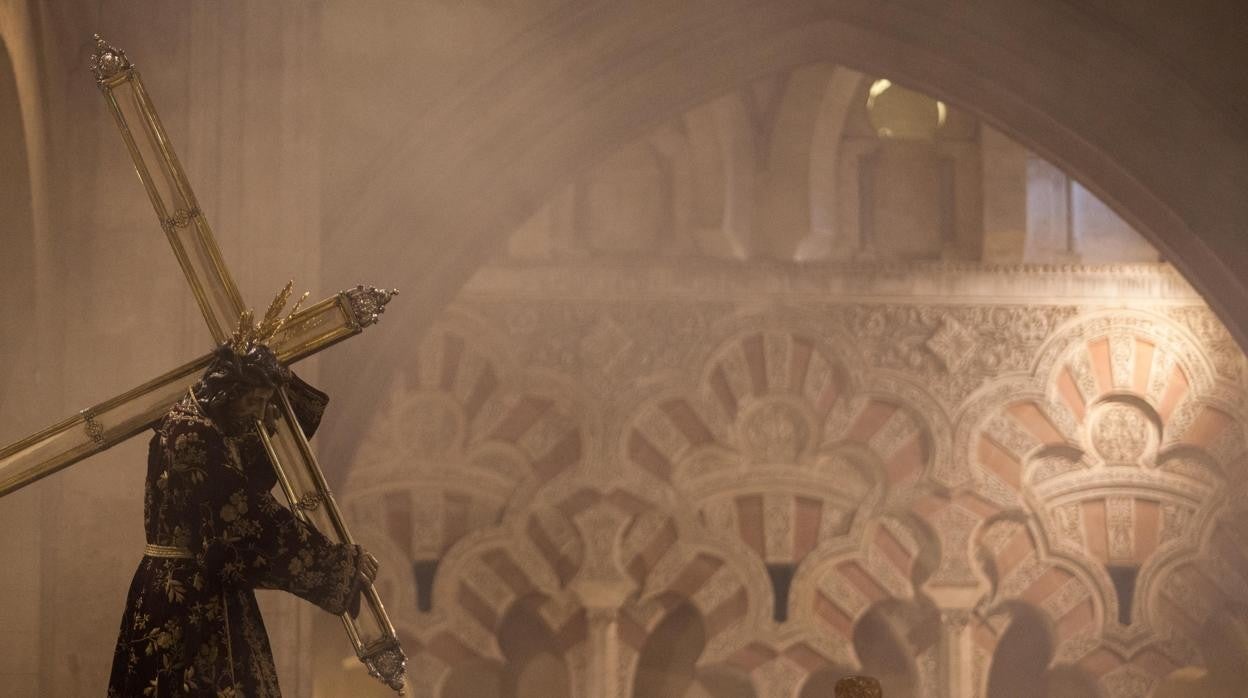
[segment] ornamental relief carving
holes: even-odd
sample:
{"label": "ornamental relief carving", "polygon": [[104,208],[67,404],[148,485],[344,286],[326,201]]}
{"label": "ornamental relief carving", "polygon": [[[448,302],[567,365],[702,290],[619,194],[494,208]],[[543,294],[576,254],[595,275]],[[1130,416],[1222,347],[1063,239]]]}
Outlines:
{"label": "ornamental relief carving", "polygon": [[1156,440],[1149,421],[1139,410],[1121,403],[1109,403],[1097,412],[1092,419],[1089,440],[1094,450],[1104,461],[1117,464],[1136,464]]}
{"label": "ornamental relief carving", "polygon": [[[756,666],[762,677],[789,653],[809,658],[808,666],[854,666],[853,625],[884,598],[925,605],[935,587],[979,590],[978,614],[1007,616],[1011,602],[1033,606],[1061,630],[1054,662],[1074,664],[1105,648],[1122,657],[1155,643],[1160,653],[1190,662],[1195,647],[1182,622],[1167,620],[1180,593],[1199,596],[1210,614],[1236,596],[1240,563],[1209,538],[1220,488],[1245,465],[1242,355],[1204,345],[1223,340],[1205,311],[1090,311],[1073,306],[993,306],[803,302],[760,307],[743,302],[587,300],[509,301],[496,299],[462,303],[451,319],[430,332],[381,412],[373,441],[362,447],[341,499],[387,557],[439,561],[433,612],[417,612],[413,594],[399,615],[406,632],[427,644],[450,636],[479,657],[498,657],[492,631],[483,624],[531,594],[553,633],[590,604],[617,596],[630,627],[644,640],[679,597],[716,622],[699,663],[745,662],[746,647],[764,648],[774,658]],[[1124,601],[1106,569],[1134,567],[1137,593]],[[1126,669],[1107,674],[1107,689],[1136,684],[1136,675]],[[1117,622],[1124,602],[1135,608],[1129,627]],[[777,597],[776,575],[787,575],[788,596]],[[779,604],[787,604],[787,621],[775,620]]]}
{"label": "ornamental relief carving", "polygon": [[[1199,557],[1201,526],[1192,524],[1192,517],[1207,518],[1220,501],[1214,490],[1235,457],[1223,454],[1239,452],[1243,423],[1219,397],[1229,388],[1210,367],[1183,330],[1167,326],[1166,320],[1137,317],[1100,317],[1068,328],[1069,340],[1058,336],[1041,355],[1031,378],[1002,391],[982,393],[980,405],[961,414],[979,425],[978,431],[960,426],[961,442],[987,480],[1014,487],[1021,498],[1020,511],[1036,517],[1038,539],[1032,553],[999,580],[998,597],[1026,598],[1045,575],[1045,548],[1063,554],[1087,575],[1091,596],[1106,612],[1102,625],[1071,633],[1059,654],[1066,661],[1074,661],[1101,643],[1127,658],[1149,645],[1181,662],[1190,660],[1191,641],[1182,651],[1155,595],[1155,579],[1167,579],[1170,559],[1180,550]],[[1132,571],[1135,587],[1118,587],[1105,572],[1112,567]],[[1069,615],[1068,603],[1051,596],[1046,602],[1049,612]],[[1163,433],[1179,446],[1163,447]],[[1075,592],[1069,585],[1064,598],[1073,600]],[[1056,414],[1064,410],[1074,424]]]}

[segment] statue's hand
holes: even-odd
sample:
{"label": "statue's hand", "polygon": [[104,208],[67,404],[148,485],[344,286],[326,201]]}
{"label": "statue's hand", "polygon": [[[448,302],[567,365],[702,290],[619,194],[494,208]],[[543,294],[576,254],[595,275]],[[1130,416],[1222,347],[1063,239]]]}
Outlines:
{"label": "statue's hand", "polygon": [[362,556],[360,561],[358,574],[362,576],[365,584],[372,584],[376,577],[379,567],[379,562],[376,557],[366,551],[362,551]]}
{"label": "statue's hand", "polygon": [[357,567],[355,586],[349,611],[353,619],[358,616],[363,595],[365,589],[372,584],[376,577],[379,567],[379,563],[375,556],[365,550],[361,547]]}

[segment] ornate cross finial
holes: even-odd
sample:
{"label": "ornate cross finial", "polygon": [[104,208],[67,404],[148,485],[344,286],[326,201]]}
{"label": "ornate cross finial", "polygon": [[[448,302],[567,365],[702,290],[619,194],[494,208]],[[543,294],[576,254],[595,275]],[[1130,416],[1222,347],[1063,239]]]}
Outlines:
{"label": "ornate cross finial", "polygon": [[90,68],[95,77],[97,84],[102,87],[112,78],[125,71],[131,70],[133,66],[123,51],[114,47],[108,43],[99,35],[94,35],[96,47],[90,59]]}
{"label": "ornate cross finial", "polygon": [[397,289],[386,290],[370,286],[359,285],[354,289],[343,291],[341,295],[345,296],[358,324],[361,328],[369,326],[378,322],[380,314],[385,313],[385,307],[392,298],[399,293]]}

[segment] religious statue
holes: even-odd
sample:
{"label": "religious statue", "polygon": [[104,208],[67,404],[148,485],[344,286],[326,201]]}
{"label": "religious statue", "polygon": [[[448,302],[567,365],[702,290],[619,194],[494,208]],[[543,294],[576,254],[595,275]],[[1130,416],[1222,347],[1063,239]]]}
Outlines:
{"label": "religious statue", "polygon": [[284,367],[266,342],[276,336],[287,318],[280,318],[291,289],[288,284],[260,323],[252,324],[250,311],[244,314],[232,338],[220,345],[202,378],[156,424],[149,448],[144,514],[147,545],[132,582],[117,642],[108,692],[110,698],[193,696],[265,698],[281,696],[272,656],[253,589],[280,589],[307,599],[330,613],[358,615],[361,594],[375,579],[378,561],[356,544],[333,542],[272,497],[277,478],[260,434],[274,390],[283,388],[302,431],[310,437],[317,427],[328,398]]}

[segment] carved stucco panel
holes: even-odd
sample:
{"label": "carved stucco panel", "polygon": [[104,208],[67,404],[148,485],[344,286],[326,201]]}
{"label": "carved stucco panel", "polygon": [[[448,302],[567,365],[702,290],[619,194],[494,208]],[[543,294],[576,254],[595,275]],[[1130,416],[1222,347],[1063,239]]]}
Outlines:
{"label": "carved stucco panel", "polygon": [[1026,558],[1011,570],[1001,582],[997,595],[998,600],[1009,600],[1019,598],[1021,594],[1034,584],[1050,566],[1039,560],[1034,552],[1029,552]]}
{"label": "carved stucco panel", "polygon": [[980,544],[995,556],[1000,555],[1012,539],[1025,529],[1024,525],[1016,521],[1008,520],[999,520],[993,522],[982,531],[978,539]]}
{"label": "carved stucco panel", "polygon": [[1106,502],[1108,537],[1108,551],[1110,560],[1128,560],[1132,558],[1134,551],[1134,516],[1133,507],[1135,499],[1128,497],[1107,497]]}
{"label": "carved stucco panel", "polygon": [[1187,536],[1189,527],[1195,513],[1194,508],[1174,502],[1162,502],[1162,516],[1159,537],[1161,543],[1167,543]]}
{"label": "carved stucco panel", "polygon": [[918,434],[920,428],[906,409],[898,409],[872,438],[869,444],[870,449],[887,462],[899,449]]}
{"label": "carved stucco panel", "polygon": [[[1192,396],[1175,413],[1168,430],[1176,435],[1190,427],[1198,399],[1210,385],[1199,366],[1212,364],[1222,377],[1239,370],[1243,355],[1202,357],[1199,351],[1174,347],[1190,335],[1214,337],[1217,328],[1200,328],[1208,312],[1166,311],[1184,324],[1178,331],[1165,328],[1164,319],[1066,306],[982,306],[947,304],[811,304],[800,334],[817,339],[801,394],[813,398],[837,378],[821,352],[861,356],[866,366],[853,370],[823,428],[823,445],[841,439],[866,407],[866,391],[896,396],[903,407],[876,433],[869,446],[883,461],[920,428],[908,418],[939,425],[925,437],[950,456],[934,464],[937,482],[966,484],[997,506],[1031,517],[1042,507],[1047,540],[1061,550],[1084,548],[1082,512],[1073,500],[1052,501],[1081,489],[1102,488],[1108,493],[1110,559],[1125,559],[1134,553],[1134,499],[1145,494],[1162,502],[1158,540],[1164,544],[1196,536],[1197,508],[1156,494],[1161,472],[1104,476],[1094,457],[1082,463],[1068,456],[1026,463],[1035,486],[1024,483],[1025,498],[991,473],[978,472],[968,484],[965,470],[978,428],[1020,455],[1034,450],[1039,440],[1000,411],[1023,383],[1030,394],[1046,396],[1040,406],[1068,440],[1130,462],[1139,443],[1125,427],[1117,444],[1101,422],[1077,423],[1054,388],[1053,378],[1066,366],[1086,402],[1098,395],[1087,348],[1089,341],[1109,337],[1113,386],[1125,389],[1136,372],[1134,343],[1140,338],[1155,344],[1148,392],[1155,406],[1177,364],[1192,372]],[[730,455],[747,444],[741,421],[730,425],[705,377],[720,366],[743,413],[788,386],[797,324],[777,313],[761,331],[769,395],[755,396],[740,342],[707,348],[708,327],[725,327],[724,317],[733,316],[740,338],[751,323],[742,303],[564,301],[536,307],[494,299],[480,313],[492,317],[491,323],[515,331],[512,363],[565,370],[570,382],[601,397],[610,434],[638,415],[617,405],[625,391],[635,391],[638,376],[657,377],[653,393],[682,396],[724,442],[722,455],[706,458],[704,472],[689,459],[684,464],[693,479],[677,479],[675,487],[649,482],[656,501],[679,502],[716,471],[741,466],[738,490],[729,484],[720,496],[697,501],[706,535],[735,542],[738,530],[732,492],[745,492],[747,465]],[[792,544],[792,491],[765,484],[764,531],[769,559],[782,559]],[[666,503],[664,513],[636,519],[613,555],[624,565],[667,524],[664,516],[680,514],[687,521],[694,509]],[[867,502],[871,484],[853,464],[820,451],[811,470],[840,482],[848,496]],[[669,457],[682,452],[688,441],[658,409],[642,418],[642,431]],[[516,406],[515,392],[486,402],[473,422],[469,442],[482,440]],[[714,607],[739,589],[729,568],[741,560],[723,565],[694,596],[699,607]],[[865,598],[839,574],[828,572],[819,582],[822,591],[855,616],[867,607]],[[648,591],[663,590],[695,553],[678,543],[649,575]],[[1000,598],[1015,598],[1042,575],[1046,566],[1032,556],[1001,581]],[[563,421],[545,421],[526,436],[526,449],[536,453],[552,445],[557,435],[582,422],[575,410]],[[1086,586],[1070,581],[1043,603],[1045,612],[1054,618],[1088,599]],[[823,502],[819,522],[820,542],[845,535],[851,511]],[[875,552],[861,562],[895,594],[906,594],[909,582]],[[1082,630],[1059,647],[1059,661],[1075,661],[1101,642],[1094,628]],[[946,548],[957,549],[973,515],[947,514],[936,522]],[[1205,501],[1213,490],[1175,474],[1163,485],[1185,501]],[[489,362],[465,355],[452,391],[458,400]],[[998,553],[1020,524],[994,524],[979,542]],[[946,427],[953,413],[968,421],[966,442],[955,448]],[[770,428],[772,447],[752,449],[775,458],[798,451]],[[1243,443],[1229,436],[1211,448],[1221,460],[1231,458]],[[432,342],[421,363],[438,367],[446,361],[443,342]],[[472,572],[474,588],[493,603],[503,591]],[[943,561],[937,573],[970,580],[969,568]],[[443,515],[432,512],[417,527],[435,531]],[[894,491],[887,505],[906,508],[909,494]],[[993,394],[992,383],[1008,379],[1018,383]],[[965,352],[941,332],[964,337]],[[558,550],[572,555],[576,546],[561,540]],[[721,551],[730,557],[744,554],[725,543]],[[479,476],[469,468],[461,473],[468,484]],[[448,430],[431,423],[431,438]],[[1164,466],[1180,473],[1181,458]],[[1086,322],[1077,319],[1096,312],[1105,315]],[[601,434],[586,434],[587,444],[603,438]],[[517,382],[500,373],[503,386]],[[974,393],[976,405],[963,404]]]}
{"label": "carved stucco panel", "polygon": [[1121,332],[1115,332],[1109,336],[1109,349],[1113,387],[1117,390],[1125,390],[1132,388],[1135,359],[1135,338],[1131,335]]}
{"label": "carved stucco panel", "polygon": [[1059,589],[1044,600],[1042,604],[1042,608],[1050,619],[1059,619],[1091,597],[1090,591],[1082,581],[1075,577],[1066,581]]}
{"label": "carved stucco panel", "polygon": [[1084,404],[1091,404],[1098,396],[1100,391],[1096,382],[1090,360],[1084,345],[1080,345],[1068,362],[1067,367],[1077,387]]}
{"label": "carved stucco panel", "polygon": [[763,356],[769,390],[774,393],[783,393],[788,391],[790,380],[790,363],[792,355],[792,335],[773,332],[768,332],[763,335]]}
{"label": "carved stucco panel", "polygon": [[1149,695],[1155,682],[1154,678],[1146,672],[1131,665],[1125,665],[1106,674],[1100,681],[1107,698],[1136,698]]}
{"label": "carved stucco panel", "polygon": [[1149,376],[1147,395],[1155,405],[1159,402],[1163,393],[1173,376],[1176,364],[1174,355],[1166,351],[1156,351],[1154,354],[1153,363]]}
{"label": "carved stucco panel", "polygon": [[971,562],[971,534],[981,521],[981,517],[957,505],[947,506],[934,520],[933,523],[941,540],[941,554],[939,566],[930,579],[929,584],[952,586],[977,586],[978,580]]}
{"label": "carved stucco panel", "polygon": [[818,588],[828,599],[838,606],[851,618],[855,618],[866,611],[870,603],[869,599],[860,591],[840,574],[833,571],[823,575],[818,582]]}
{"label": "carved stucco panel", "polygon": [[778,656],[755,669],[752,676],[758,698],[790,698],[796,694],[808,674],[805,670],[794,662],[782,656]]}
{"label": "carved stucco panel", "polygon": [[1077,501],[1053,507],[1051,520],[1054,525],[1050,534],[1051,540],[1058,549],[1077,552],[1087,549],[1086,530],[1083,523],[1082,508]]}
{"label": "carved stucco panel", "polygon": [[995,441],[1020,458],[1028,454],[1041,443],[1032,433],[1027,431],[1015,420],[1003,414],[997,414],[990,418],[984,428],[984,432]]}

